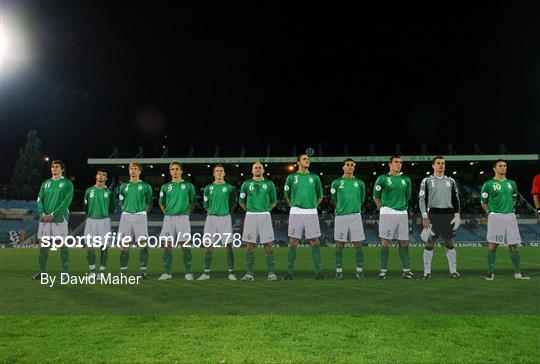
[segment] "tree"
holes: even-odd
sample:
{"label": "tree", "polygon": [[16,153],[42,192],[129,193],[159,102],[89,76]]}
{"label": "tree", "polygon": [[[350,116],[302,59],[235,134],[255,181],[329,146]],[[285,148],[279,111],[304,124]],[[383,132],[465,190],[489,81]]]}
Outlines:
{"label": "tree", "polygon": [[19,155],[14,167],[12,178],[12,182],[16,187],[17,191],[15,197],[30,199],[35,198],[42,178],[43,164],[43,156],[42,143],[36,130],[32,129],[27,135],[26,144],[19,149]]}

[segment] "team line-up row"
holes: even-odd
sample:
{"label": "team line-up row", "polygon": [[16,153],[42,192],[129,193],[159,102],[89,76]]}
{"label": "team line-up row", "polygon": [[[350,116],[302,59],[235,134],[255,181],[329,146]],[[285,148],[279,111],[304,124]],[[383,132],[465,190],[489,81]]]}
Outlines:
{"label": "team line-up row", "polygon": [[[214,243],[225,234],[233,235],[231,212],[237,203],[246,210],[241,240],[237,236],[238,244],[245,243],[247,250],[247,272],[241,280],[253,280],[254,248],[258,243],[264,246],[268,268],[268,281],[278,280],[274,270],[272,247],[274,233],[270,212],[276,204],[276,189],[272,182],[264,178],[264,166],[257,161],[252,168],[253,177],[242,184],[238,201],[234,188],[224,180],[225,172],[223,165],[215,165],[213,169],[214,181],[204,189],[204,207],[208,213],[205,223],[203,237],[208,239],[204,260],[204,270],[197,280],[210,280]],[[445,175],[445,159],[441,155],[432,160],[433,174],[422,180],[418,197],[424,227],[421,236],[425,243],[423,279],[431,280],[431,264],[434,239],[440,236],[444,239],[451,278],[460,279],[454,242],[455,232],[461,223],[458,187],[454,179]],[[390,244],[397,239],[404,279],[417,279],[410,269],[409,249],[408,205],[412,195],[411,180],[401,172],[402,162],[400,156],[393,156],[388,161],[389,172],[378,177],[374,186],[373,199],[379,210],[379,235],[381,243],[379,279],[386,279]],[[298,170],[287,177],[284,188],[285,198],[290,207],[288,226],[289,246],[287,270],[283,280],[293,280],[297,245],[304,234],[311,246],[316,280],[325,279],[321,270],[320,239],[321,233],[317,208],[323,198],[322,185],[318,175],[309,172],[310,160],[308,155],[302,154],[297,159]],[[518,246],[521,241],[514,209],[517,193],[516,182],[506,178],[507,163],[499,159],[493,164],[494,177],[483,184],[481,191],[481,203],[487,215],[488,269],[486,280],[494,280],[495,255],[499,244],[508,245],[516,279],[530,279],[521,270]],[[335,208],[334,237],[336,244],[336,279],[343,279],[343,248],[348,241],[356,247],[356,278],[363,279],[363,260],[362,243],[365,239],[360,209],[365,199],[365,183],[354,176],[355,161],[347,158],[343,163],[343,175],[332,182],[329,199]],[[65,167],[61,161],[53,161],[51,165],[51,178],[43,182],[38,197],[39,226],[38,237],[43,241],[39,254],[39,272],[33,278],[38,280],[45,271],[51,236],[68,237],[67,221],[73,192],[72,182],[62,177]],[[134,161],[129,166],[129,181],[119,186],[118,197],[122,211],[117,235],[137,240],[140,246],[139,265],[141,279],[147,279],[148,250],[149,246],[147,214],[152,202],[152,188],[140,178],[142,166]],[[169,167],[171,181],[160,187],[159,204],[164,213],[161,236],[174,237],[185,234],[191,237],[189,215],[195,204],[195,190],[191,183],[182,179],[183,165],[174,161]],[[106,170],[97,170],[95,185],[86,190],[84,202],[87,214],[84,236],[102,237],[111,232],[110,215],[114,212],[115,194],[105,186],[108,174]],[[165,246],[163,254],[164,271],[159,280],[171,279],[172,245],[170,241]],[[183,257],[186,280],[193,280],[191,252],[190,247],[183,246]],[[235,281],[233,243],[225,246],[229,279]],[[129,256],[129,244],[124,244],[120,254],[120,276],[127,274]],[[96,256],[93,248],[89,247],[87,257],[91,276],[96,274]],[[67,272],[69,261],[67,246],[63,243],[60,249],[63,270]],[[100,256],[99,273],[104,273],[108,256],[108,249],[103,249]]]}

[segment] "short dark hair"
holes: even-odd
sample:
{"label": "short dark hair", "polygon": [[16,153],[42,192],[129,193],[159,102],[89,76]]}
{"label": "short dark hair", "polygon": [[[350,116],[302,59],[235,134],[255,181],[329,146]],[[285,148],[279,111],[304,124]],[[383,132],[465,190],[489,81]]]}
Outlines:
{"label": "short dark hair", "polygon": [[502,159],[498,159],[494,162],[493,167],[494,168],[496,167],[498,163],[503,162],[506,164],[507,164],[506,160]]}
{"label": "short dark hair", "polygon": [[51,162],[51,166],[55,164],[60,165],[63,171],[64,170],[66,169],[65,163],[60,160],[54,160]]}
{"label": "short dark hair", "polygon": [[306,153],[301,153],[303,154],[299,154],[297,157],[297,161],[298,163],[301,159],[301,157],[305,155],[308,156],[309,159],[309,155]]}
{"label": "short dark hair", "polygon": [[446,159],[442,156],[437,156],[433,158],[432,161],[432,165],[434,165],[437,159],[444,159],[442,160]]}
{"label": "short dark hair", "polygon": [[220,163],[218,163],[214,165],[213,170],[214,172],[216,168],[220,167],[224,169],[224,166]]}
{"label": "short dark hair", "polygon": [[100,172],[105,173],[108,175],[108,171],[104,168],[99,168],[96,172],[96,174]]}
{"label": "short dark hair", "polygon": [[392,163],[394,159],[401,159],[401,156],[397,155],[394,155],[389,158],[389,163]]}
{"label": "short dark hair", "polygon": [[170,170],[171,166],[175,165],[179,166],[180,170],[184,171],[183,170],[183,166],[182,163],[175,161],[174,161],[170,163],[169,168]]}
{"label": "short dark hair", "polygon": [[343,165],[344,165],[348,162],[353,162],[355,165],[355,161],[353,159],[349,158],[348,158],[343,161]]}

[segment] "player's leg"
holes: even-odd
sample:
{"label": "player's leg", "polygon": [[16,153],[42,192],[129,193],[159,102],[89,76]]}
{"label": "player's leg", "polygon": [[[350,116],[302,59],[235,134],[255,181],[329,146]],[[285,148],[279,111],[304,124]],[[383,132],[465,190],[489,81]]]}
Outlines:
{"label": "player's leg", "polygon": [[429,216],[429,220],[431,223],[431,230],[424,228],[421,234],[421,237],[424,243],[423,259],[424,269],[423,276],[424,280],[431,280],[431,272],[433,253],[434,246],[434,242],[437,237],[440,233],[440,228],[439,224],[438,215],[430,212]]}
{"label": "player's leg", "polygon": [[246,275],[241,279],[244,281],[253,281],[254,279],[254,264],[255,244],[251,242],[247,242],[246,245]]}
{"label": "player's leg", "polygon": [[356,271],[356,279],[364,279],[363,270],[363,246],[362,242],[365,241],[365,236],[364,232],[362,219],[360,214],[355,214],[350,217],[349,227],[350,233],[350,238],[353,243],[355,249]]}
{"label": "player's leg", "polygon": [[336,246],[335,256],[336,268],[336,274],[335,279],[338,280],[343,280],[343,251],[345,246],[345,242],[341,241],[337,241],[335,242]]}
{"label": "player's leg", "polygon": [[[211,238],[214,233],[217,232],[217,228],[215,220],[215,216],[208,215],[204,227],[202,240],[203,242],[203,246],[207,246],[206,247],[204,258],[204,270],[202,275],[197,280],[206,280],[210,279],[211,266],[213,255],[213,241]],[[208,241],[210,241],[210,245],[208,247]]]}
{"label": "player's leg", "polygon": [[49,251],[49,247],[45,247],[45,242],[43,238],[50,239],[51,233],[51,223],[41,222],[40,220],[39,225],[38,232],[37,236],[40,242],[40,246],[38,256],[38,268],[39,272],[31,277],[32,280],[41,280],[41,275],[46,273],[46,265],[48,257]]}
{"label": "player's leg", "polygon": [[315,269],[316,274],[315,279],[320,280],[324,280],[325,278],[322,272],[321,265],[321,261],[320,240],[321,232],[320,227],[319,218],[317,214],[307,214],[301,216],[304,220],[305,234],[310,243],[312,252],[312,257]]}
{"label": "player's leg", "polygon": [[140,271],[139,276],[144,280],[148,279],[147,270],[149,255],[148,238],[149,236],[147,224],[147,215],[133,215],[134,223],[133,228],[135,235],[136,239],[139,249],[139,267]]}
{"label": "player's leg", "polygon": [[111,218],[101,219],[98,233],[101,238],[101,244],[99,247],[100,252],[100,256],[99,273],[97,277],[99,281],[104,278],[104,274],[106,267],[107,262],[109,253],[108,244],[109,244],[108,240],[111,235]]}
{"label": "player's leg", "polygon": [[[65,219],[62,223],[51,223],[51,232],[53,236],[61,237],[59,238],[64,239],[68,236],[68,223]],[[68,248],[65,243],[66,242],[61,240],[59,243],[60,247],[60,254],[62,269],[62,273],[68,273],[69,261],[69,253]]]}
{"label": "player's leg", "polygon": [[446,240],[445,244],[446,250],[446,255],[448,262],[450,274],[450,278],[455,279],[460,279],[461,277],[459,273],[457,271],[457,253],[455,249],[454,239],[452,238],[447,240]]}
{"label": "player's leg", "polygon": [[424,250],[423,255],[424,271],[423,276],[424,280],[429,280],[431,279],[431,275],[432,259],[433,255],[434,243],[433,242],[428,240],[429,241],[424,241]]}
{"label": "player's leg", "polygon": [[487,237],[488,249],[487,258],[488,268],[486,278],[486,280],[494,280],[494,269],[498,245],[504,243],[505,232],[504,223],[501,218],[501,214],[489,214],[487,224]]}
{"label": "player's leg", "polygon": [[508,247],[509,245],[510,256],[515,272],[514,279],[522,279],[527,280],[530,278],[522,272],[520,264],[520,255],[518,247],[521,242],[516,215],[514,214],[508,214],[504,216],[506,223],[506,236]]}
{"label": "player's leg", "polygon": [[233,235],[232,220],[230,215],[219,217],[219,230],[221,234],[221,243],[225,248],[227,257],[228,273],[228,279],[232,281],[238,280],[234,273],[234,263],[233,240]]}
{"label": "player's leg", "polygon": [[184,279],[191,281],[194,279],[193,275],[191,271],[192,267],[191,235],[191,225],[189,220],[189,216],[178,216],[177,229],[176,228],[177,235],[176,237],[182,251],[182,258],[185,271]]}
{"label": "player's leg", "polygon": [[380,264],[380,272],[378,276],[378,279],[386,279],[387,277],[387,266],[389,258],[389,254],[391,243],[391,241],[387,239],[383,238],[381,238],[381,243]]}
{"label": "player's leg", "polygon": [[410,270],[410,264],[409,245],[408,241],[409,237],[408,214],[397,214],[396,217],[398,220],[397,232],[397,236],[399,247],[399,252],[400,258],[402,262],[403,278],[406,279],[416,279],[414,275]]}
{"label": "player's leg", "polygon": [[97,231],[96,227],[94,223],[94,219],[87,218],[85,223],[84,236],[85,246],[86,244],[87,256],[86,254],[89,271],[89,276],[95,276],[96,260],[96,256],[94,247],[92,237],[96,235]]}
{"label": "player's leg", "polygon": [[173,223],[171,216],[165,216],[163,222],[162,229],[159,238],[159,243],[163,248],[163,259],[164,273],[157,279],[162,280],[167,280],[172,278],[172,274],[171,272],[172,268],[173,252],[173,242],[176,238],[175,231]]}
{"label": "player's leg", "polygon": [[269,242],[263,244],[265,251],[267,265],[268,273],[268,281],[277,281],[277,277],[274,270],[274,265],[273,246],[273,242]]}
{"label": "player's leg", "polygon": [[298,244],[302,236],[304,228],[302,219],[301,215],[295,214],[289,214],[289,221],[288,231],[289,241],[288,256],[287,267],[287,272],[283,280],[292,280],[294,272],[294,265],[296,257]]}
{"label": "player's leg", "polygon": [[364,278],[363,271],[363,261],[364,263],[363,254],[363,245],[362,241],[355,241],[354,240],[353,245],[355,249],[356,273],[356,279],[362,279]]}
{"label": "player's leg", "polygon": [[391,244],[391,240],[395,237],[398,224],[398,220],[395,216],[395,214],[380,214],[379,219],[379,236],[381,239],[380,268],[381,267],[378,279],[387,279],[387,266],[389,258],[389,253]]}
{"label": "player's leg", "polygon": [[336,246],[335,256],[336,272],[335,280],[343,280],[343,252],[345,244],[348,238],[349,228],[346,219],[347,217],[342,215],[342,216],[336,215],[334,223],[334,239]]}
{"label": "player's leg", "polygon": [[127,275],[128,266],[129,258],[129,249],[130,245],[133,240],[132,224],[129,220],[129,215],[122,213],[120,219],[117,237],[121,249],[120,254],[120,270],[119,277]]}
{"label": "player's leg", "polygon": [[440,218],[441,232],[442,235],[445,240],[446,254],[447,259],[449,267],[450,274],[450,278],[455,279],[461,279],[460,275],[457,271],[457,253],[455,249],[454,240],[456,233],[453,224],[451,223],[454,217],[454,212],[450,209],[444,211]]}

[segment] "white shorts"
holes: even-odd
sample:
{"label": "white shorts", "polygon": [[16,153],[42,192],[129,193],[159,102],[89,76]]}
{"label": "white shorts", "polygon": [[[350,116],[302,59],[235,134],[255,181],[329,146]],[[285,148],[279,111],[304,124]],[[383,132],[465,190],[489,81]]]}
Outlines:
{"label": "white shorts", "polygon": [[289,217],[288,236],[294,238],[301,239],[304,232],[307,239],[312,239],[320,237],[321,235],[320,225],[318,215],[317,213],[311,213],[303,214],[291,213]]}
{"label": "white shorts", "polygon": [[256,244],[257,242],[261,244],[273,242],[275,240],[271,217],[270,213],[251,213],[247,212],[245,218],[242,239],[243,241]]}
{"label": "white shorts", "polygon": [[[348,242],[346,241],[357,242],[364,241],[365,239],[364,231],[363,227],[362,218],[360,213],[354,213],[356,214],[340,215],[335,215],[334,232],[334,237],[335,241],[342,242]],[[350,236],[350,239],[347,238]]]}
{"label": "white shorts", "polygon": [[139,238],[142,240],[147,240],[149,235],[148,231],[147,220],[147,214],[133,214],[122,212],[119,224],[117,241],[121,241],[120,238],[127,236],[131,236],[132,242],[138,242]]}
{"label": "white shorts", "polygon": [[409,239],[408,216],[407,214],[385,214],[381,213],[379,220],[379,237],[384,239],[391,240],[396,239],[401,241],[405,241]]}
{"label": "white shorts", "polygon": [[181,215],[169,216],[165,215],[161,232],[161,234],[159,235],[169,237],[175,242],[182,242],[189,241],[191,237],[191,227],[188,215]]}
{"label": "white shorts", "polygon": [[517,219],[514,213],[503,214],[495,213],[490,213],[488,217],[487,236],[488,243],[513,245],[521,243],[521,239],[518,227]]}
{"label": "white shorts", "polygon": [[[101,237],[101,242],[105,244],[105,237],[107,233],[111,233],[111,219],[107,218],[99,219],[87,218],[84,231],[84,236],[90,236],[90,239],[87,239],[87,245],[94,242],[93,238],[98,236]],[[110,237],[109,240],[113,240]]]}
{"label": "white shorts", "polygon": [[232,220],[230,215],[220,216],[208,215],[204,225],[203,240],[208,236],[212,243],[213,244],[217,243],[218,241],[221,246],[225,247],[226,245],[231,246],[233,239],[232,235],[233,233],[232,224]]}
{"label": "white shorts", "polygon": [[64,221],[59,223],[51,222],[44,222],[40,221],[39,223],[38,234],[37,236],[39,240],[43,237],[48,236],[48,237],[53,236],[68,237],[68,222],[64,220]]}

